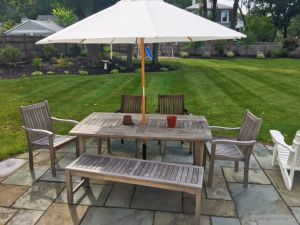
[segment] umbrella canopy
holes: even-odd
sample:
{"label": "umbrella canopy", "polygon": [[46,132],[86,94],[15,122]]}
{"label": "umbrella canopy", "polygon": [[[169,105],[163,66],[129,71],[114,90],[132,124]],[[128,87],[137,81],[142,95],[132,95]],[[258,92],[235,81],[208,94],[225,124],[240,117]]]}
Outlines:
{"label": "umbrella canopy", "polygon": [[142,87],[143,98],[142,105],[142,122],[146,125],[145,84],[145,52],[144,43],[150,43],[173,42],[184,42],[229,39],[239,39],[245,37],[245,35],[208,20],[167,3],[162,0],[122,0],[112,6],[80,21],[36,43],[39,44],[62,43],[97,44],[129,44],[140,43],[141,47]]}
{"label": "umbrella canopy", "polygon": [[122,0],[108,8],[78,22],[65,29],[58,32],[36,43],[38,44],[57,43],[72,43],[93,44],[100,43],[104,44],[121,43],[136,43],[140,38],[144,38],[145,43],[176,42],[202,41],[224,39],[237,39],[245,37],[245,35],[208,20],[167,3],[162,0]]}

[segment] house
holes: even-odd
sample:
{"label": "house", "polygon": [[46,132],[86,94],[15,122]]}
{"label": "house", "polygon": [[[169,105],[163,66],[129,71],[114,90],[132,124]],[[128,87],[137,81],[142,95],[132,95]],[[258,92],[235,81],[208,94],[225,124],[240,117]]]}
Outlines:
{"label": "house", "polygon": [[49,16],[46,20],[46,16],[41,15],[37,18],[41,20],[29,20],[31,19],[23,20],[22,22],[11,29],[5,32],[4,34],[8,36],[42,36],[46,37],[64,28],[55,23]]}
{"label": "house", "polygon": [[[233,16],[233,6],[226,5],[221,3],[217,3],[217,16],[216,14],[217,19],[216,19],[218,23],[227,27],[231,27],[230,26]],[[192,0],[192,5],[186,8],[186,10],[195,14],[199,14],[200,8],[203,7],[199,4],[201,3],[196,3],[196,0]],[[211,18],[212,14],[212,2],[209,0],[207,0],[208,18]],[[241,31],[244,29],[244,25],[243,21],[238,18],[236,29],[239,31]]]}

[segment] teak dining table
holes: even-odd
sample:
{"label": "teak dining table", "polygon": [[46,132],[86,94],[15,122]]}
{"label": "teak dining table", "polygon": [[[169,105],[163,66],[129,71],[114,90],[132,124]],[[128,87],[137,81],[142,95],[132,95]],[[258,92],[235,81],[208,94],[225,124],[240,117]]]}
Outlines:
{"label": "teak dining table", "polygon": [[[133,139],[141,141],[145,143],[150,140],[167,141],[183,141],[193,143],[193,157],[195,165],[202,166],[203,160],[204,142],[212,139],[212,134],[205,116],[187,115],[177,115],[177,122],[175,128],[168,128],[166,119],[168,115],[156,114],[147,114],[147,120],[146,125],[143,124],[141,114],[106,113],[98,112],[94,112],[85,118],[70,131],[70,135],[79,136],[79,146],[81,154],[86,152],[86,139],[93,137],[101,139],[113,138],[128,139]],[[134,125],[123,125],[123,119],[124,115],[131,115]],[[143,145],[143,159],[146,159],[146,145]]]}

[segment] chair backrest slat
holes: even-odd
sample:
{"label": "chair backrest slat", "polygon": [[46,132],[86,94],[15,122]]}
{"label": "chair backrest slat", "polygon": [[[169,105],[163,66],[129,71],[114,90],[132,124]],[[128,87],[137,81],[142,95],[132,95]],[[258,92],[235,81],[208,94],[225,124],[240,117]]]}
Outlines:
{"label": "chair backrest slat", "polygon": [[184,113],[184,95],[159,95],[158,98],[158,113],[161,114],[166,114],[183,115]]}
{"label": "chair backrest slat", "polygon": [[[262,120],[262,119],[257,117],[248,110],[245,113],[243,123],[242,123],[239,135],[238,140],[243,141],[257,140],[256,139],[258,134],[261,126]],[[250,147],[240,147],[241,150],[245,150]]]}
{"label": "chair backrest slat", "polygon": [[122,95],[121,98],[121,113],[141,113],[142,111],[142,96],[138,96]]}
{"label": "chair backrest slat", "polygon": [[[53,132],[53,129],[52,122],[49,108],[47,100],[43,102],[27,106],[23,106],[21,107],[21,111],[23,118],[23,122],[25,127],[35,129],[40,129],[47,130]],[[43,137],[45,137],[39,134],[35,133],[30,133],[29,136],[30,141],[34,141]]]}

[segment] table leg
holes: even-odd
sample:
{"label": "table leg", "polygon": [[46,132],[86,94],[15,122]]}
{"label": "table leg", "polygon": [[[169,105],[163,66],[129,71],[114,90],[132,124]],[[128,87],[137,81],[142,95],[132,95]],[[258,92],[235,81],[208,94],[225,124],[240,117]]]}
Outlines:
{"label": "table leg", "polygon": [[86,148],[85,137],[81,136],[79,136],[79,149],[80,155],[86,152]]}
{"label": "table leg", "polygon": [[194,164],[198,166],[202,166],[203,164],[203,157],[204,145],[204,141],[199,141],[195,142],[194,158]]}
{"label": "table leg", "polygon": [[146,160],[147,156],[146,149],[147,151],[146,147],[147,149],[146,145],[146,141],[143,141],[142,148],[142,154],[143,160]]}

